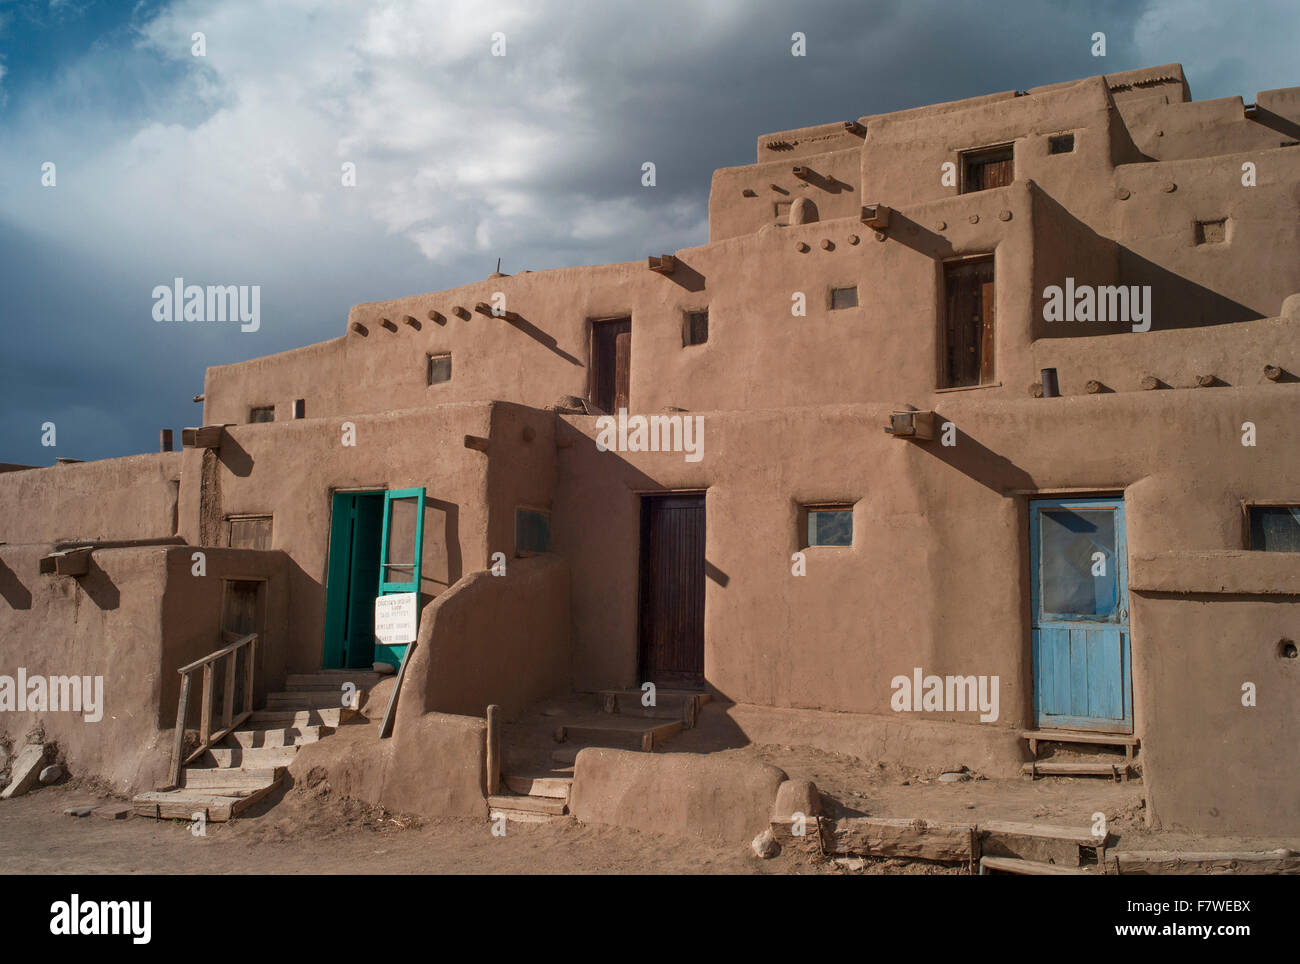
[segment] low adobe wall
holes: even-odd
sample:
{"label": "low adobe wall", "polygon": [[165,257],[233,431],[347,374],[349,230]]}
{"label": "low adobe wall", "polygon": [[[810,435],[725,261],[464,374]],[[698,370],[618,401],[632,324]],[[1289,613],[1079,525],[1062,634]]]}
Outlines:
{"label": "low adobe wall", "polygon": [[767,764],[724,756],[675,753],[647,753],[590,747],[577,754],[569,810],[582,822],[616,825],[645,832],[697,838],[719,845],[743,845],[769,825],[778,786],[788,778],[783,771]]}

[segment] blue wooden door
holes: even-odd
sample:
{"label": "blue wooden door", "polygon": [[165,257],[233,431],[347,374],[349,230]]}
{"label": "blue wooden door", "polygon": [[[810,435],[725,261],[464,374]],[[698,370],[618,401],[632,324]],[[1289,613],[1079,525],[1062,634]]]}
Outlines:
{"label": "blue wooden door", "polygon": [[1032,626],[1036,726],[1129,733],[1133,731],[1124,505],[1122,499],[1057,499],[1031,501],[1030,514],[1033,619]]}
{"label": "blue wooden door", "polygon": [[[417,593],[417,614],[421,579],[425,488],[416,488],[386,491],[384,499],[378,594]],[[396,645],[376,643],[374,650],[376,660],[398,666],[408,647],[404,644]]]}

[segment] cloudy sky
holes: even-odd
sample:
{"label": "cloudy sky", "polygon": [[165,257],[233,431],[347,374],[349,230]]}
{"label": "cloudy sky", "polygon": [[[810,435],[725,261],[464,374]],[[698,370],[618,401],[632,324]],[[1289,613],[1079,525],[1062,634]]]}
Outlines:
{"label": "cloudy sky", "polygon": [[[629,260],[707,241],[707,195],[713,168],[752,162],[759,133],[1175,61],[1183,63],[1198,100],[1300,84],[1300,5],[1293,0],[1103,0],[1095,3],[952,0],[847,0],[843,2],[498,0],[351,2],[347,0],[0,1],[0,461],[47,465],[57,456],[98,458],[156,450],[158,428],[198,424],[204,368],[339,336],[351,304],[452,287],[504,271]],[[179,276],[192,283],[261,285],[261,330],[242,333],[237,326],[156,324],[151,291]],[[641,187],[641,164],[657,163],[657,187]],[[57,425],[57,447],[41,446],[41,424]],[[1090,37],[1105,31],[1108,55],[1092,57]],[[807,35],[807,56],[790,56],[794,31]],[[344,163],[356,165],[356,187],[341,184]],[[492,56],[494,33],[505,34],[505,56]],[[41,185],[45,163],[54,163],[55,186]],[[205,56],[193,55],[195,32],[204,34]]]}

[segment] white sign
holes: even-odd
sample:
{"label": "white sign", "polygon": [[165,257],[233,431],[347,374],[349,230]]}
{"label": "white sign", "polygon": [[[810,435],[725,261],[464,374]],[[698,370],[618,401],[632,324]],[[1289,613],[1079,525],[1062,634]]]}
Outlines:
{"label": "white sign", "polygon": [[377,596],[375,600],[374,623],[374,633],[377,644],[400,645],[416,641],[418,629],[418,614],[417,593],[412,592]]}

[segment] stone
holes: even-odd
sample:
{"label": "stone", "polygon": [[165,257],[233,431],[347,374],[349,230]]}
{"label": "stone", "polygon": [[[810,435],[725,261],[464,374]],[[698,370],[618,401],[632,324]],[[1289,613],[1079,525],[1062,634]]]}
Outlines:
{"label": "stone", "polygon": [[372,663],[372,671],[381,675],[390,675],[396,673],[396,668],[390,663],[377,661]]}
{"label": "stone", "polygon": [[821,814],[821,801],[820,794],[813,782],[804,780],[787,780],[778,787],[771,820],[787,822],[797,813],[801,813],[806,817],[812,817]]}
{"label": "stone", "polygon": [[751,848],[755,855],[763,859],[772,859],[780,851],[770,827],[757,834],[751,843]]}
{"label": "stone", "polygon": [[42,769],[39,774],[39,781],[41,785],[49,785],[54,783],[61,779],[65,772],[63,767],[57,764],[53,764]]}
{"label": "stone", "polygon": [[120,820],[129,818],[133,812],[133,804],[129,802],[118,802],[99,806],[93,810],[93,816],[113,820]]}
{"label": "stone", "polygon": [[945,783],[960,782],[965,781],[970,779],[970,775],[962,771],[948,771],[940,774],[938,778],[938,782]]}
{"label": "stone", "polygon": [[8,799],[25,793],[38,783],[46,752],[45,746],[41,744],[29,744],[23,748],[11,767],[11,782],[0,794],[0,799]]}
{"label": "stone", "polygon": [[83,817],[88,815],[96,809],[95,805],[75,805],[64,810],[65,815],[77,817]]}

